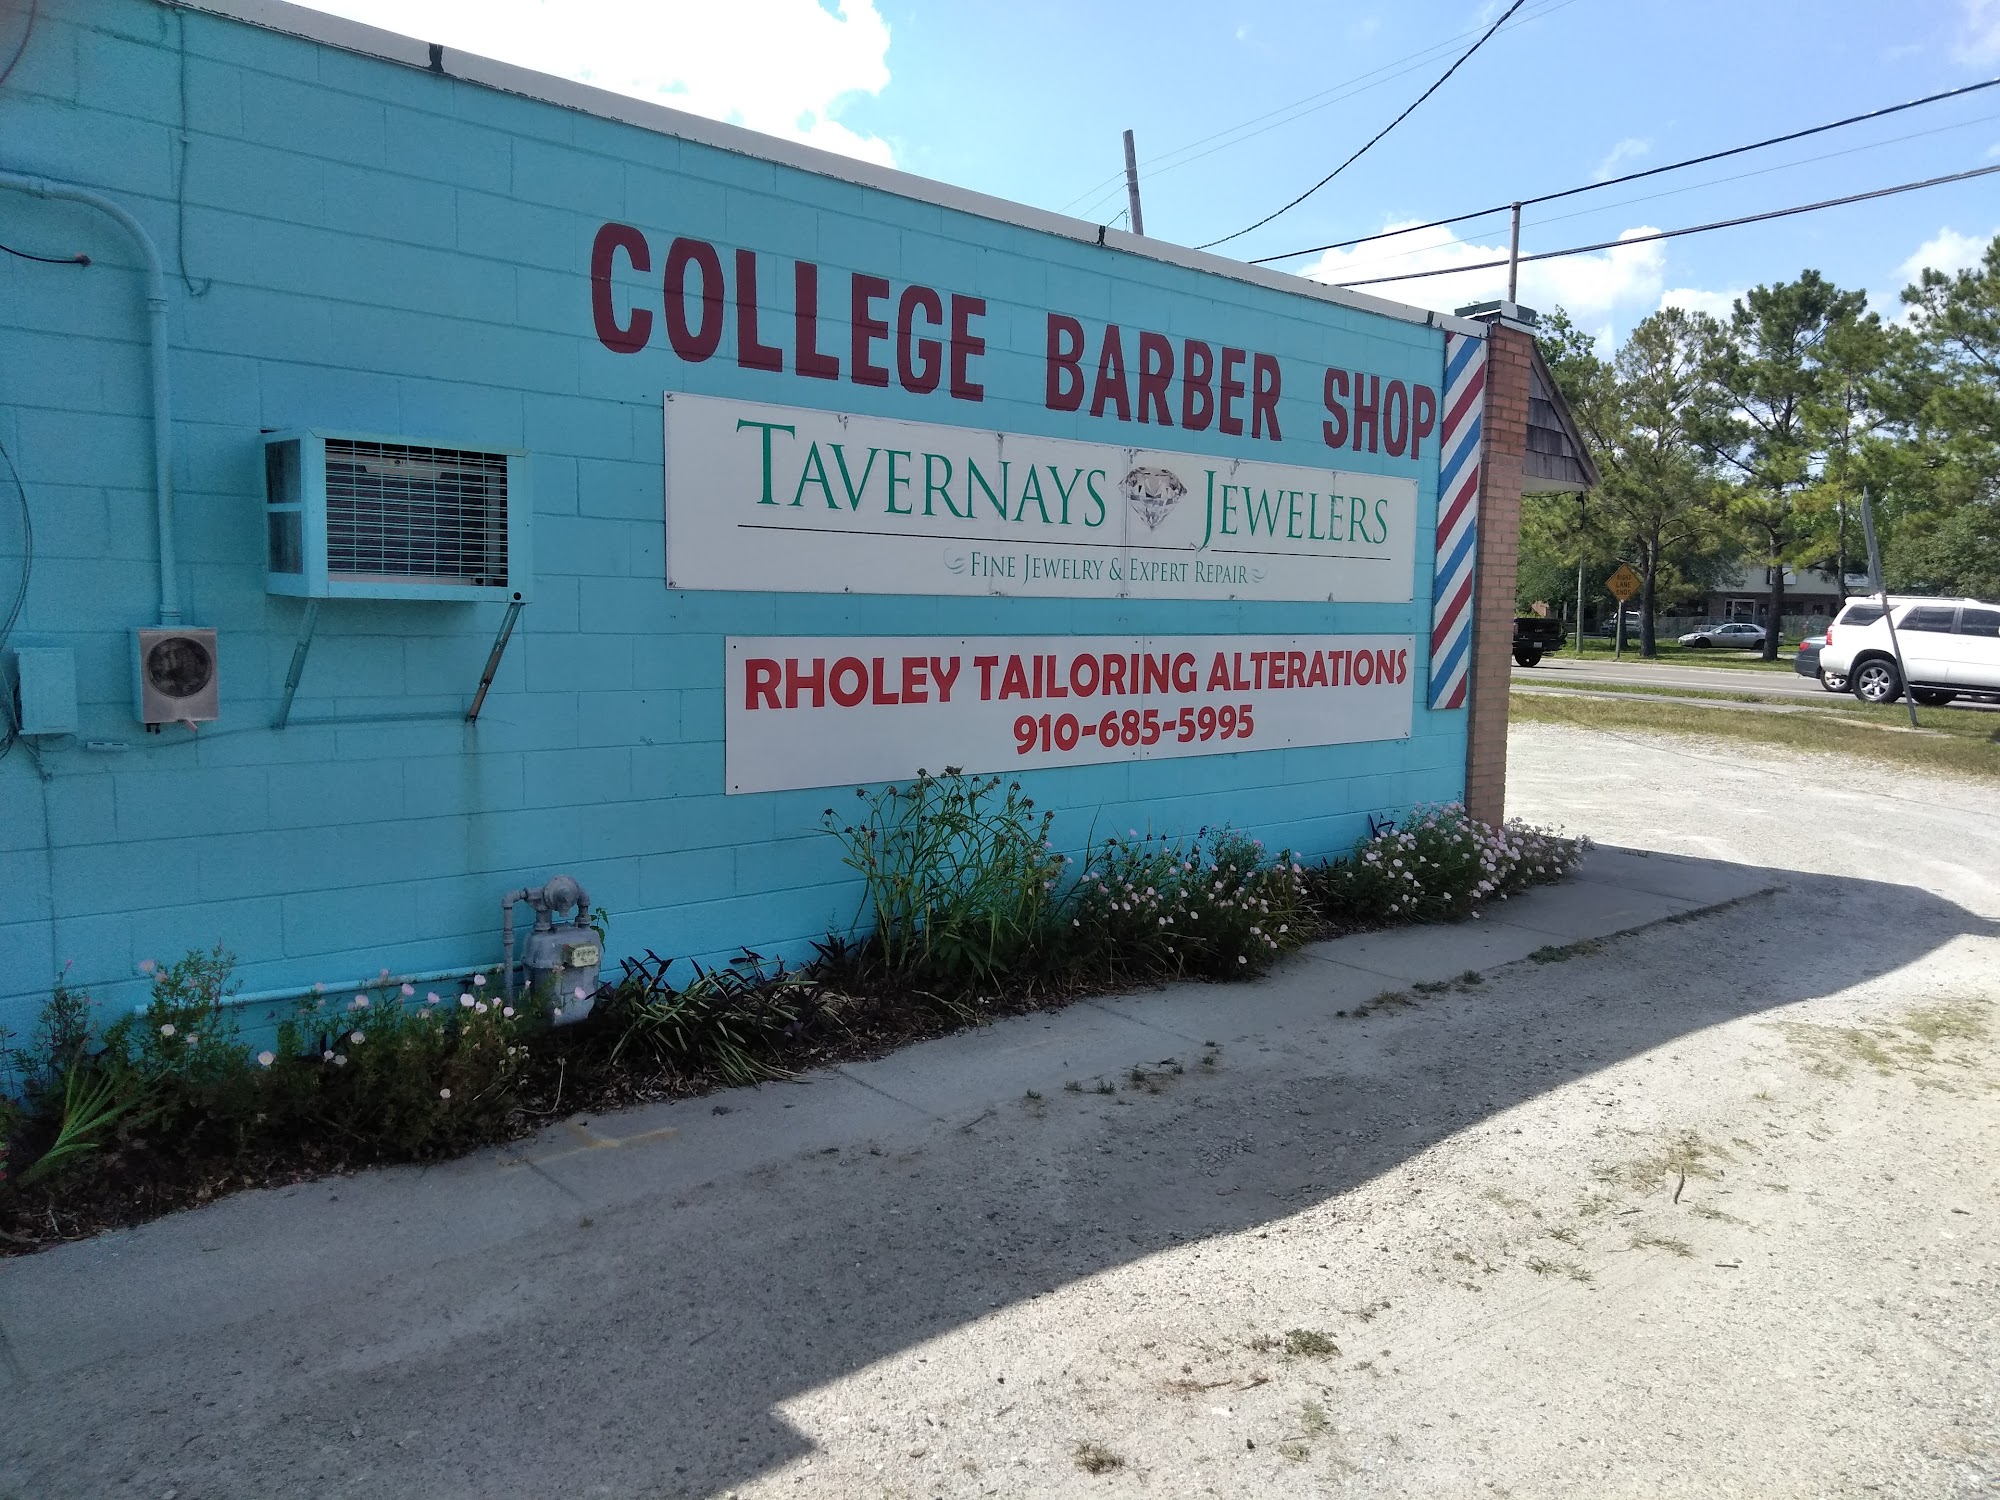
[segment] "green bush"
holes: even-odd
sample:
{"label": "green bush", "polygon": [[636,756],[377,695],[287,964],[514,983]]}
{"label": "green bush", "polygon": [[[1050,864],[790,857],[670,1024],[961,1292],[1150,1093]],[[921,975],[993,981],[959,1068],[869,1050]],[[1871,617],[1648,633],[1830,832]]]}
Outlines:
{"label": "green bush", "polygon": [[519,1086],[529,1061],[530,1010],[484,994],[483,981],[450,997],[431,990],[419,1001],[413,987],[385,975],[366,991],[338,997],[317,993],[279,1027],[277,1048],[258,1054],[267,1127],[282,1133],[327,1132],[358,1157],[420,1160],[504,1136],[519,1108]]}
{"label": "green bush", "polygon": [[1313,903],[1336,928],[1343,929],[1407,922],[1456,921],[1471,915],[1475,907],[1489,900],[1502,900],[1535,884],[1555,881],[1574,870],[1590,844],[1513,821],[1498,829],[1471,817],[1459,803],[1417,808],[1398,825],[1359,841],[1351,858],[1319,868],[1310,877]]}
{"label": "green bush", "polygon": [[842,843],[845,863],[860,874],[865,887],[860,918],[869,924],[851,951],[861,966],[914,983],[957,991],[997,986],[1005,976],[1033,970],[1049,925],[1066,859],[1047,840],[1052,813],[1035,814],[1033,801],[999,776],[971,778],[949,768],[941,777],[921,772],[908,786],[888,786],[873,794],[857,789],[862,811],[853,823],[842,823],[829,807],[823,825]]}
{"label": "green bush", "polygon": [[649,951],[643,959],[625,959],[623,977],[600,998],[592,1016],[617,1034],[609,1057],[612,1064],[627,1056],[646,1060],[655,1068],[689,1078],[714,1077],[736,1086],[791,1076],[778,1059],[787,1045],[834,1017],[836,1002],[813,974],[766,963],[761,955],[746,950],[728,968],[712,969],[691,963],[692,977],[685,986],[675,986],[670,979],[671,962]]}

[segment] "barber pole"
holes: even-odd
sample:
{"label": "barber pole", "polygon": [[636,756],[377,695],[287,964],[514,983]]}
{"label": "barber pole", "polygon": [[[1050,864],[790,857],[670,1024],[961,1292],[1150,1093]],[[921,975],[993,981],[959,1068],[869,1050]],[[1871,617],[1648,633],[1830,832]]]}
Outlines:
{"label": "barber pole", "polygon": [[1448,331],[1445,336],[1445,392],[1434,579],[1429,705],[1434,710],[1460,709],[1467,703],[1473,619],[1473,588],[1481,475],[1481,433],[1487,350],[1484,338]]}

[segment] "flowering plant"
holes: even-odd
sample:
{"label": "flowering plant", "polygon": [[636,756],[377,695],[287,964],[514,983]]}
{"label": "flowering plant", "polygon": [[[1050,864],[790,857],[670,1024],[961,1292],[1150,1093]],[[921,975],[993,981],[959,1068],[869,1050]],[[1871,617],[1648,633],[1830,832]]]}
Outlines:
{"label": "flowering plant", "polygon": [[1306,869],[1287,850],[1268,862],[1261,842],[1231,829],[1202,829],[1193,840],[1181,841],[1132,830],[1124,840],[1114,835],[1089,850],[1066,907],[1068,948],[1084,967],[1108,975],[1160,977],[1189,973],[1229,978],[1263,971],[1283,951],[1303,940],[1308,924]]}
{"label": "flowering plant", "polygon": [[359,992],[313,994],[278,1028],[277,1046],[255,1060],[267,1081],[267,1105],[275,1119],[334,1131],[381,1154],[400,1157],[428,1157],[493,1137],[518,1103],[518,1085],[528,1065],[527,1014],[496,997],[486,998],[483,984],[422,995],[385,972]]}
{"label": "flowering plant", "polygon": [[1532,885],[1553,882],[1574,871],[1590,844],[1586,838],[1573,839],[1514,820],[1497,829],[1470,816],[1461,803],[1417,806],[1400,824],[1361,840],[1350,859],[1323,867],[1313,875],[1318,906],[1339,927],[1463,919],[1486,901],[1504,899]]}

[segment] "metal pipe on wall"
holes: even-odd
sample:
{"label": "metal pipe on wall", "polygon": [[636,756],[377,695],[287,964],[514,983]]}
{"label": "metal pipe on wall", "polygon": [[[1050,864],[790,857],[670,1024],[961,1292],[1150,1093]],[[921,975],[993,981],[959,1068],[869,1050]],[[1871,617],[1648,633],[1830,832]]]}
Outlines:
{"label": "metal pipe on wall", "polygon": [[91,189],[58,180],[0,171],[0,188],[74,202],[93,208],[115,221],[138,246],[145,265],[150,355],[156,514],[159,566],[159,622],[163,627],[181,624],[173,530],[172,447],[167,318],[168,304],[162,258],[150,235],[135,217],[116,201]]}

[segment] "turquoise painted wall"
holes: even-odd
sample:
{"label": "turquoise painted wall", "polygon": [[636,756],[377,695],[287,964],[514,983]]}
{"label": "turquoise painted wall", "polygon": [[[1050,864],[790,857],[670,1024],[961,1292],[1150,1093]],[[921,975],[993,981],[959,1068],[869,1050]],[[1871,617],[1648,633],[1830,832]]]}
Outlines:
{"label": "turquoise painted wall", "polygon": [[[724,634],[1393,631],[1418,637],[1409,741],[1044,771],[1033,787],[1072,842],[1096,825],[1186,831],[1222,820],[1317,856],[1349,847],[1369,813],[1462,794],[1466,723],[1422,708],[1437,440],[1418,464],[1350,451],[1338,463],[1419,478],[1418,554],[1411,605],[1161,604],[669,592],[663,582],[661,391],[686,390],[1010,430],[1325,466],[1317,371],[1330,363],[1441,387],[1440,331],[1033,231],[148,0],[56,0],[0,98],[0,169],[68,179],[113,195],[148,226],[170,265],[180,588],[187,621],[220,629],[223,719],[199,733],[145,734],[131,715],[130,633],[157,610],[143,308],[133,252],[88,209],[0,191],[0,241],[45,255],[89,254],[88,269],[0,258],[0,436],[18,464],[35,525],[32,585],[12,644],[67,644],[77,651],[84,733],[0,761],[0,1026],[23,1030],[58,966],[114,1002],[139,998],[138,961],[222,941],[237,953],[248,990],[491,960],[499,893],[568,870],[613,914],[611,950],[718,955],[742,945],[793,950],[851,918],[856,894],[817,823],[827,792],[723,796]],[[294,713],[342,722],[270,730],[303,606],[264,592],[260,430],[306,425],[531,450],[535,512],[533,597],[480,723],[459,723],[499,621],[500,606],[329,602]],[[777,343],[790,344],[791,258],[813,259],[836,289],[853,269],[987,299],[982,405],[676,359],[659,328],[642,354],[616,355],[594,336],[588,270],[592,236],[610,219],[641,227],[659,259],[676,233],[760,255]],[[1288,367],[1281,444],[1051,413],[1043,405],[1044,312],[1050,310],[1278,354]],[[18,521],[0,506],[0,596],[22,561]],[[658,283],[625,271],[619,298],[657,299]]]}

